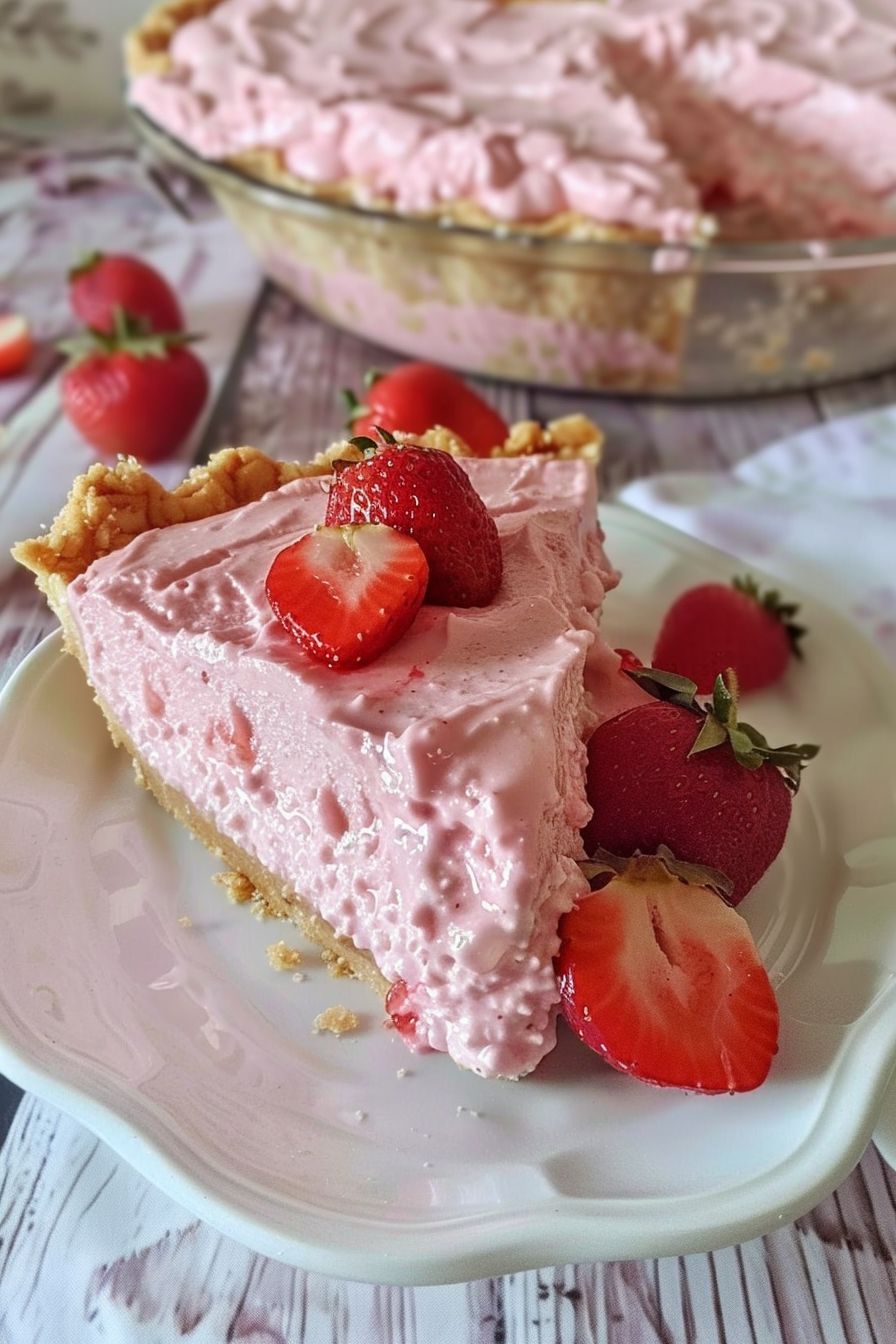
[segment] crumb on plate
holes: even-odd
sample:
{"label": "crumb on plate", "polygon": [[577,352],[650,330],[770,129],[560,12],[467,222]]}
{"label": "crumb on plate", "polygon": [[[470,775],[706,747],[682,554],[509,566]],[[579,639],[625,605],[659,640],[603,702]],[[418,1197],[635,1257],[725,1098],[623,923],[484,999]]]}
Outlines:
{"label": "crumb on plate", "polygon": [[234,871],[226,871],[214,875],[214,881],[224,888],[229,898],[236,904],[243,904],[255,900],[257,895],[255,885],[244,875]]}
{"label": "crumb on plate", "polygon": [[338,1036],[350,1033],[358,1029],[359,1023],[358,1015],[350,1009],[342,1005],[334,1005],[316,1016],[313,1023],[313,1030],[317,1033],[326,1031]]}
{"label": "crumb on plate", "polygon": [[299,950],[288,945],[283,939],[267,946],[266,951],[267,958],[272,968],[278,971],[293,970],[302,963],[302,955]]}

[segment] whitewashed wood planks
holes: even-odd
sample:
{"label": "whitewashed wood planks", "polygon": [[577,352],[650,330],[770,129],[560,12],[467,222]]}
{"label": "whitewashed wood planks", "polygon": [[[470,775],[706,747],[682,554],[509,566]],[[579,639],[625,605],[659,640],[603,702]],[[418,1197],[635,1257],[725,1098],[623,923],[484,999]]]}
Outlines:
{"label": "whitewashed wood planks", "polygon": [[805,1217],[762,1239],[705,1255],[552,1268],[460,1285],[407,1289],[349,1283],[303,1272],[256,1255],[186,1216],[78,1124],[46,1104],[28,1096],[19,1109],[4,1150],[0,1202],[0,1338],[14,1342],[116,1340],[166,1342],[186,1337],[198,1344],[332,1340],[347,1344],[473,1344],[834,1344],[891,1344],[896,1316],[894,1177],[872,1147],[838,1191]]}

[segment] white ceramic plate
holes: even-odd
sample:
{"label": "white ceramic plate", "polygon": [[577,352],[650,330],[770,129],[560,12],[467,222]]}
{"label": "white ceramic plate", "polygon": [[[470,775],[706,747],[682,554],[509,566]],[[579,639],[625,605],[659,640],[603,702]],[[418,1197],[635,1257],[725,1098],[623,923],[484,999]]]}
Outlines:
{"label": "white ceramic plate", "polygon": [[[111,746],[75,663],[51,640],[36,651],[7,688],[0,709],[0,1066],[13,1080],[71,1112],[180,1203],[241,1242],[307,1268],[360,1280],[412,1284],[448,1282],[568,1262],[686,1253],[749,1239],[798,1216],[836,1186],[858,1160],[873,1131],[896,1053],[896,686],[873,651],[840,619],[806,600],[807,656],[774,691],[749,697],[749,718],[774,741],[819,741],[823,752],[807,768],[784,853],[742,906],[781,996],[783,1041],[768,1082],[748,1096],[706,1098],[650,1088],[610,1070],[567,1034],[535,1076],[518,1083],[487,1082],[458,1070],[446,1056],[410,1056],[364,987],[332,979],[309,951],[301,983],[269,967],[264,948],[291,932],[229,904],[212,881],[213,862],[133,784],[128,763]],[[603,511],[612,554],[626,577],[608,603],[604,625],[612,641],[647,654],[660,616],[675,592],[703,578],[736,574],[738,564],[638,514],[609,507]],[[311,1031],[316,1012],[339,1001],[355,1007],[365,1020],[360,1033],[338,1039]]]}

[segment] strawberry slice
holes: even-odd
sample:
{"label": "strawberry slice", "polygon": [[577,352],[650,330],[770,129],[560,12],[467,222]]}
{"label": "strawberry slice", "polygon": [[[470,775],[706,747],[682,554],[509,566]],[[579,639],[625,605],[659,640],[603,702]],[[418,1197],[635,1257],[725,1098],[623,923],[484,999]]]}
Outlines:
{"label": "strawberry slice", "polygon": [[355,668],[379,656],[408,630],[423,600],[429,575],[426,557],[417,542],[383,524],[365,524],[356,526],[320,527],[277,554],[266,578],[266,596],[277,619],[309,656],[334,668]]}
{"label": "strawberry slice", "polygon": [[418,1043],[417,1032],[418,1016],[411,1005],[409,987],[403,979],[397,979],[390,987],[385,1000],[385,1007],[391,1024],[399,1033],[408,1045],[413,1047]]}
{"label": "strawberry slice", "polygon": [[752,1091],[766,1079],[777,1048],[779,1017],[775,996],[746,921],[721,898],[729,886],[721,873],[676,861],[668,850],[661,848],[657,855],[618,859],[602,851],[593,863],[582,864],[593,890],[560,920],[561,946],[556,961],[562,1012],[577,1035],[613,1067],[649,1083],[708,1093]]}

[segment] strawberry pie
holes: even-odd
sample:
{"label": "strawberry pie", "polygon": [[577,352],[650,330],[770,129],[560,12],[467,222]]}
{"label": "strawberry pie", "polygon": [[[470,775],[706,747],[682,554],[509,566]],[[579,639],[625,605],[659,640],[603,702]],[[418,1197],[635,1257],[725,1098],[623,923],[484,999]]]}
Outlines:
{"label": "strawberry pie", "polygon": [[[231,885],[275,915],[291,918],[337,962],[374,986],[409,1045],[441,1051],[484,1077],[517,1078],[531,1071],[554,1046],[559,996],[554,966],[560,919],[587,890],[581,829],[591,814],[585,791],[586,741],[598,723],[643,699],[597,628],[604,596],[618,582],[597,526],[594,460],[600,435],[578,416],[543,430],[517,426],[494,458],[446,457],[442,430],[387,451],[446,458],[482,532],[457,519],[460,548],[436,556],[424,528],[412,542],[378,519],[336,517],[342,477],[365,466],[357,443],[337,445],[310,465],[278,463],[251,449],[224,449],[170,494],[131,459],[93,467],[75,482],[68,503],[45,536],[18,545],[15,557],[34,572],[62,622],[67,647],[81,662],[115,740],[133,756],[138,778],[233,871]],[[440,564],[453,572],[458,549],[490,572],[487,584],[423,595]],[[354,622],[350,640],[305,600],[315,575]],[[367,642],[377,617],[396,608],[402,619]],[[380,585],[373,603],[367,573]]]}
{"label": "strawberry pie", "polygon": [[[845,377],[891,362],[889,303],[876,268],[828,272],[826,240],[889,236],[896,231],[896,29],[891,7],[850,0],[503,0],[291,0],[164,0],[152,7],[126,41],[127,99],[135,124],[154,149],[207,186],[271,278],[312,311],[378,345],[455,368],[542,385],[719,395]],[[739,255],[704,272],[703,251],[714,238],[726,243],[814,240],[791,271],[789,253],[763,249],[741,271]]]}

